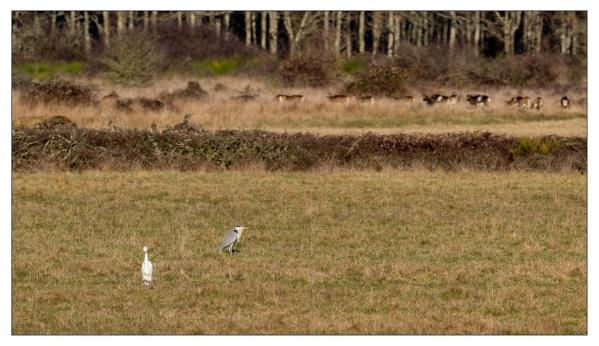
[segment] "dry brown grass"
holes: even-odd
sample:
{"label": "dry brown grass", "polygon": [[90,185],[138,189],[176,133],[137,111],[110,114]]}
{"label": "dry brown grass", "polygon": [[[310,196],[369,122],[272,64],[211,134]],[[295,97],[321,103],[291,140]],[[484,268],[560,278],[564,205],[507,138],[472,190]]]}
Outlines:
{"label": "dry brown grass", "polygon": [[[587,333],[586,176],[581,174],[438,172],[388,170],[380,173],[341,171],[305,173],[266,173],[262,171],[207,173],[150,172],[114,173],[110,172],[13,174],[12,257],[12,333],[17,334],[220,334],[257,333],[526,334],[583,334]],[[217,254],[217,245],[226,229],[237,222],[252,227],[242,237],[241,252],[232,256]],[[152,290],[142,288],[139,270],[143,245],[149,245],[155,269],[155,284]]]}
{"label": "dry brown grass", "polygon": [[[406,104],[386,99],[379,100],[373,105],[356,103],[348,105],[330,103],[325,96],[335,93],[339,88],[321,89],[300,88],[282,89],[258,80],[221,77],[201,80],[202,86],[211,93],[207,101],[187,102],[178,104],[180,111],[165,110],[155,113],[144,111],[125,113],[115,110],[111,105],[101,105],[96,107],[53,105],[32,106],[19,102],[18,94],[13,94],[12,115],[15,124],[30,126],[52,115],[61,115],[69,117],[81,127],[106,128],[110,122],[120,127],[149,128],[153,122],[160,128],[166,128],[180,122],[184,113],[193,113],[192,124],[208,129],[262,129],[272,131],[295,131],[306,130],[319,133],[363,132],[369,130],[380,132],[440,132],[474,130],[484,130],[516,135],[532,135],[549,134],[586,136],[586,110],[580,106],[564,111],[558,107],[561,95],[548,91],[514,90],[510,89],[490,90],[435,90],[446,94],[457,93],[464,97],[468,93],[487,93],[494,99],[490,108],[472,108],[463,101],[458,106],[442,106],[430,107],[420,104]],[[123,97],[155,97],[163,90],[171,91],[185,86],[186,81],[175,79],[158,82],[150,88],[121,88],[112,86],[101,80],[93,81],[99,88],[99,97],[103,96],[114,90]],[[541,112],[519,110],[504,104],[507,99],[518,94],[545,97],[545,106]],[[307,102],[298,104],[280,104],[274,101],[274,96],[281,93],[306,95]],[[256,101],[246,103],[230,100],[234,96],[239,95],[247,84],[260,96]],[[227,86],[228,90],[219,92],[212,91],[217,82]],[[414,90],[412,94],[420,99],[421,91]],[[579,98],[586,95],[569,95],[573,98]]]}

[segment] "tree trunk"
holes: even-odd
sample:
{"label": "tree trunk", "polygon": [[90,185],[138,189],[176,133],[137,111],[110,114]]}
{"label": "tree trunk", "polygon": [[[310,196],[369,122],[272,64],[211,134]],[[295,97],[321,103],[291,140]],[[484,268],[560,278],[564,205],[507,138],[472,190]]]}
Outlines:
{"label": "tree trunk", "polygon": [[189,26],[193,32],[194,29],[195,31],[196,21],[196,13],[194,12],[189,12],[188,16],[189,22]]}
{"label": "tree trunk", "polygon": [[572,31],[571,46],[571,54],[573,55],[577,55],[578,51],[578,40],[579,26],[577,17],[575,12],[570,12],[571,18]]}
{"label": "tree trunk", "polygon": [[401,40],[401,18],[402,20],[401,13],[399,13],[399,12],[395,14],[394,27],[394,49],[395,55],[398,55],[399,53],[400,44]]}
{"label": "tree trunk", "polygon": [[535,50],[537,53],[541,52],[542,46],[542,41],[543,21],[543,17],[541,13],[542,12],[537,12],[537,15],[535,16],[534,31]]}
{"label": "tree trunk", "polygon": [[220,38],[222,30],[222,17],[219,16],[214,18],[214,28],[217,38]]}
{"label": "tree trunk", "polygon": [[422,45],[424,46],[428,46],[428,37],[429,33],[428,26],[428,12],[424,10],[421,14],[422,18],[421,17],[422,25],[421,23],[422,31]]}
{"label": "tree trunk", "polygon": [[421,14],[420,12],[416,12],[414,20],[415,26],[415,43],[419,48],[422,44],[422,27]]}
{"label": "tree trunk", "polygon": [[351,58],[352,56],[352,50],[351,29],[351,25],[350,27],[351,19],[351,11],[347,11],[346,17],[345,38],[346,54],[347,58]]}
{"label": "tree trunk", "polygon": [[152,11],[151,16],[151,29],[154,34],[157,30],[158,12],[156,11]]}
{"label": "tree trunk", "polygon": [[74,11],[70,11],[69,30],[70,35],[73,36],[75,35],[76,27],[76,12]]}
{"label": "tree trunk", "polygon": [[360,10],[359,14],[359,18],[358,39],[358,44],[359,54],[362,55],[365,53],[365,12]]}
{"label": "tree trunk", "polygon": [[129,11],[128,14],[128,31],[133,31],[134,27],[134,11]]}
{"label": "tree trunk", "polygon": [[261,26],[261,33],[260,31],[261,38],[261,48],[264,50],[268,49],[267,48],[266,32],[267,30],[267,12],[262,10],[260,18]]}
{"label": "tree trunk", "polygon": [[380,12],[376,11],[374,12],[373,13],[373,21],[372,25],[373,37],[373,46],[372,55],[376,55],[379,49],[380,33]]}
{"label": "tree trunk", "polygon": [[252,43],[256,45],[258,44],[257,37],[257,26],[256,13],[253,11],[251,11],[251,19],[252,33],[251,37],[252,39]]}
{"label": "tree trunk", "polygon": [[124,12],[122,11],[117,11],[117,35],[120,36],[124,33],[125,26],[124,19]]}
{"label": "tree trunk", "polygon": [[149,12],[147,11],[143,11],[143,31],[147,31],[149,27]]}
{"label": "tree trunk", "polygon": [[227,33],[229,31],[230,23],[230,13],[227,12],[224,16],[224,29]]}
{"label": "tree trunk", "polygon": [[91,42],[89,32],[89,15],[87,11],[83,11],[84,17],[83,29],[84,39],[84,49],[86,56],[88,56],[91,50]]}
{"label": "tree trunk", "polygon": [[474,20],[474,38],[473,47],[474,53],[477,57],[479,55],[480,37],[481,30],[480,23],[480,11],[475,11]]}
{"label": "tree trunk", "polygon": [[[177,23],[179,31],[181,31],[183,27],[183,22],[182,13],[181,11],[177,11],[176,16],[177,14]],[[147,11],[146,12],[147,14]]]}
{"label": "tree trunk", "polygon": [[246,46],[252,45],[251,44],[251,12],[249,11],[245,11],[245,42]]}
{"label": "tree trunk", "polygon": [[110,45],[110,12],[108,11],[103,11],[104,31],[103,37],[104,39],[104,43],[105,47],[109,47]]}
{"label": "tree trunk", "polygon": [[329,50],[329,11],[324,11],[323,28],[323,38],[325,52]]}
{"label": "tree trunk", "polygon": [[334,41],[336,57],[337,56],[338,58],[340,54],[341,28],[343,11],[337,11],[336,21],[335,42]]}
{"label": "tree trunk", "polygon": [[55,35],[56,27],[56,22],[57,12],[55,11],[51,12],[50,13],[51,20],[50,27],[50,32],[51,36],[53,36]]}
{"label": "tree trunk", "polygon": [[270,51],[271,54],[276,55],[278,54],[278,16],[277,11],[270,11],[269,16],[269,27],[270,33],[269,37]]}
{"label": "tree trunk", "polygon": [[450,11],[450,17],[449,38],[449,53],[450,57],[452,57],[454,53],[455,48],[456,34],[457,24],[457,20],[455,11]]}
{"label": "tree trunk", "polygon": [[388,14],[387,33],[388,37],[387,42],[387,54],[390,58],[391,57],[393,56],[394,48],[393,46],[394,42],[394,13],[391,11],[389,11]]}

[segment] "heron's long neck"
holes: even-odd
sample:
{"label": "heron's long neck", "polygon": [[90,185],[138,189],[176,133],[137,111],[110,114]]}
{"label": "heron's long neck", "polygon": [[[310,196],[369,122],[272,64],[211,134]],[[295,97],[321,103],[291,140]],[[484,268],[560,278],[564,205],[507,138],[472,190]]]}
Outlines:
{"label": "heron's long neck", "polygon": [[144,252],[144,261],[148,261],[148,253],[146,252]]}

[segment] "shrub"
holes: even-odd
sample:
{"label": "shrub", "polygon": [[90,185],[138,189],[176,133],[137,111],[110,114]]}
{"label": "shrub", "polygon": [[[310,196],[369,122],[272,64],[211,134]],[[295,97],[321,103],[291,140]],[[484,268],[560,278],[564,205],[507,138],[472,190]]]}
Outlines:
{"label": "shrub", "polygon": [[345,85],[344,89],[346,93],[362,95],[367,95],[390,96],[406,92],[404,85],[406,74],[403,69],[392,65],[386,64],[372,66],[365,71],[361,73],[351,82]]}
{"label": "shrub", "polygon": [[279,75],[284,85],[289,86],[301,86],[320,87],[330,85],[335,77],[335,59],[327,56],[318,56],[310,54],[311,55],[302,55],[292,58],[286,60],[281,63],[279,69]]}
{"label": "shrub", "polygon": [[560,140],[554,137],[539,137],[537,138],[523,137],[516,140],[514,144],[511,151],[514,156],[527,156],[532,154],[536,154],[549,155],[555,150],[560,148],[561,144]]}
{"label": "shrub", "polygon": [[20,91],[19,97],[25,102],[34,104],[39,102],[48,103],[90,104],[94,102],[95,98],[95,88],[91,86],[80,85],[65,80],[57,79],[46,81],[32,81],[22,77],[15,77],[13,80],[13,89]]}
{"label": "shrub", "polygon": [[356,74],[364,71],[366,65],[364,61],[364,60],[356,58],[352,58],[345,60],[342,65],[342,70],[347,73],[350,74]]}
{"label": "shrub", "polygon": [[104,65],[107,71],[108,78],[115,83],[126,85],[143,85],[149,83],[158,73],[162,71],[165,64],[165,55],[152,37],[142,32],[137,32],[128,34],[116,39],[112,42],[110,47],[106,48],[104,55],[100,60]]}
{"label": "shrub", "polygon": [[200,76],[218,76],[230,74],[235,73],[241,65],[245,64],[246,62],[244,59],[238,56],[232,56],[234,57],[213,58],[194,61],[191,65],[193,71]]}

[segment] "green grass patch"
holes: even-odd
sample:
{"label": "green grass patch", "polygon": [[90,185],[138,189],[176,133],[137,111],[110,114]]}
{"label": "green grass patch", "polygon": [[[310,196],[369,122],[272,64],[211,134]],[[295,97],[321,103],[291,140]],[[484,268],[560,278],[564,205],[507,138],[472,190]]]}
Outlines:
{"label": "green grass patch", "polygon": [[229,75],[235,73],[239,67],[249,62],[240,57],[234,56],[233,57],[219,58],[214,58],[206,59],[195,61],[191,64],[193,72],[201,76],[216,76]]}
{"label": "green grass patch", "polygon": [[342,65],[342,70],[347,73],[350,74],[354,74],[362,72],[365,68],[365,63],[362,59],[356,58],[349,58],[344,61]]}
{"label": "green grass patch", "polygon": [[73,61],[71,62],[43,63],[29,63],[12,67],[14,71],[24,75],[31,79],[44,80],[52,79],[58,75],[72,75],[81,73],[85,69],[85,65],[83,62]]}

